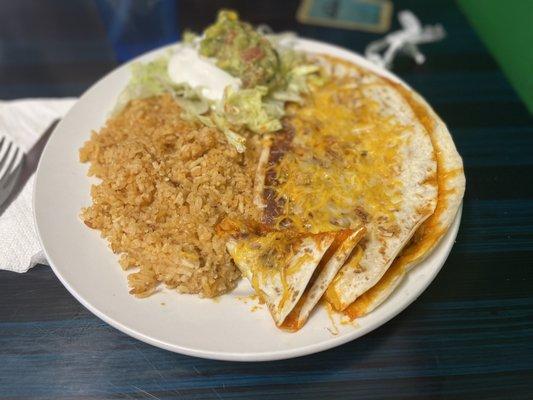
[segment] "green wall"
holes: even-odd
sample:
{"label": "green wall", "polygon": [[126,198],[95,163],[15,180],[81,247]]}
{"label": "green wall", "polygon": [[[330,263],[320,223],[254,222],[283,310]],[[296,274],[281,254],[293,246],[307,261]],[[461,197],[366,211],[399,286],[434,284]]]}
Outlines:
{"label": "green wall", "polygon": [[525,103],[530,112],[533,113],[533,0],[457,0],[460,6],[485,44],[496,59],[513,86]]}

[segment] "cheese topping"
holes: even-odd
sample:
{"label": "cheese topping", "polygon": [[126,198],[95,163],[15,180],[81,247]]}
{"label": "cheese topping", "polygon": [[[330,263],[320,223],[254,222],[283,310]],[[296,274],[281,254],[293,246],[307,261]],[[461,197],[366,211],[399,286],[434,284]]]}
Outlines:
{"label": "cheese topping", "polygon": [[276,178],[272,190],[275,194],[275,200],[281,210],[273,221],[277,228],[290,228],[297,231],[320,232],[354,227],[370,218],[385,219],[389,223],[394,223],[394,212],[400,207],[402,183],[397,179],[400,172],[402,136],[405,127],[388,117],[381,115],[378,104],[363,94],[364,85],[354,83],[353,79],[338,78],[315,90],[304,106],[292,106],[290,122],[296,131],[290,149],[273,168]]}
{"label": "cheese topping", "polygon": [[249,279],[254,289],[265,302],[267,297],[262,288],[265,284],[271,285],[279,276],[280,281],[281,297],[277,307],[283,308],[286,302],[293,296],[299,295],[294,293],[295,287],[289,283],[293,277],[300,273],[304,265],[311,263],[316,259],[316,252],[324,252],[331,242],[333,237],[329,240],[321,235],[312,237],[285,231],[280,232],[271,232],[265,235],[257,236],[238,243],[234,252],[234,260],[239,265],[245,264],[255,266],[250,272]]}
{"label": "cheese topping", "polygon": [[[448,228],[448,226],[442,226],[442,215],[449,207],[448,203],[449,189],[447,189],[448,181],[457,175],[463,173],[463,167],[450,170],[445,170],[446,163],[442,151],[436,151],[437,167],[438,201],[434,212],[418,229],[410,242],[402,250],[391,266],[376,285],[362,295],[343,311],[352,320],[366,314],[387,291],[407,270],[409,266],[423,258],[432,249]],[[396,85],[398,89],[412,108],[418,118],[428,132],[433,132],[435,124],[434,118],[429,114],[426,108],[413,98],[412,94],[400,85]],[[433,142],[434,149],[439,149],[438,144]],[[336,293],[332,290],[332,298]],[[436,140],[432,136],[432,141]]]}

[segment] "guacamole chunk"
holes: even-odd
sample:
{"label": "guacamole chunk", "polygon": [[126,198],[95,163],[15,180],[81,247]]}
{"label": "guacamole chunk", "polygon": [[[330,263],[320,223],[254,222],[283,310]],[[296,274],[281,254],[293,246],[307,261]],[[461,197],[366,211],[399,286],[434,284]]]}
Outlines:
{"label": "guacamole chunk", "polygon": [[130,82],[120,95],[116,110],[122,109],[131,99],[155,96],[164,93],[169,93],[179,105],[184,118],[222,131],[231,145],[239,152],[245,152],[247,133],[263,135],[274,133],[282,129],[282,120],[286,113],[286,104],[291,103],[302,104],[312,88],[320,85],[328,78],[324,70],[304,53],[295,49],[288,40],[283,46],[280,38],[288,36],[271,34],[265,37],[249,24],[239,20],[236,12],[224,10],[218,13],[217,20],[200,35],[189,32],[182,34],[183,43],[164,55],[148,62],[138,62],[133,65]]}
{"label": "guacamole chunk", "polygon": [[232,11],[221,10],[218,14],[216,22],[205,30],[203,39],[200,44],[200,54],[207,57],[214,57],[217,61],[217,66],[231,74],[241,79],[244,88],[251,88],[259,85],[268,86],[273,82],[280,67],[280,62],[276,51],[268,40],[255,31],[251,25],[238,19],[238,14]]}

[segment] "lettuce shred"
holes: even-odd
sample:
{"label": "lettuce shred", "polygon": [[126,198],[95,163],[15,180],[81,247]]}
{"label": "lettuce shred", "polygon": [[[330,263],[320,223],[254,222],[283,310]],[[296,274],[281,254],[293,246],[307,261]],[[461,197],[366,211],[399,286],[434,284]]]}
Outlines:
{"label": "lettuce shred", "polygon": [[[226,88],[223,99],[219,102],[214,102],[203,97],[199,89],[194,89],[185,84],[177,84],[170,79],[167,69],[170,56],[166,55],[146,63],[134,63],[131,68],[131,79],[119,97],[114,112],[116,113],[123,109],[131,99],[144,98],[167,93],[173,97],[182,110],[184,118],[195,121],[206,126],[218,128],[224,133],[229,143],[240,152],[245,152],[245,130],[258,134],[274,133],[282,128],[282,119],[285,115],[285,105],[290,102],[302,103],[311,86],[322,84],[325,78],[318,66],[308,62],[304,54],[294,50],[289,46],[279,44],[288,36],[276,35],[267,35],[278,53],[280,61],[276,77],[269,84],[236,90],[230,87]],[[188,32],[185,38],[188,46],[197,46],[200,37]]]}
{"label": "lettuce shred", "polygon": [[168,87],[172,86],[172,82],[167,72],[168,57],[161,57],[146,63],[134,63],[131,67],[131,77],[128,84],[119,96],[113,113],[118,113],[125,107],[130,100],[149,97],[164,93]]}

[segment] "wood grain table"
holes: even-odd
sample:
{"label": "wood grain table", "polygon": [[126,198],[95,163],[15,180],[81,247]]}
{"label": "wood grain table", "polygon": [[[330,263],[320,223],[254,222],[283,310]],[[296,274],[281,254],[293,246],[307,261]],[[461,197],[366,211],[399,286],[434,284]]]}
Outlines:
{"label": "wood grain table", "polygon": [[[422,47],[429,60],[420,67],[405,59],[399,60],[393,70],[426,97],[448,124],[465,162],[467,185],[462,222],[457,241],[441,273],[423,295],[404,312],[374,332],[341,347],[314,355],[286,361],[262,363],[235,363],[204,360],[175,354],[144,344],[117,331],[88,312],[62,286],[48,266],[39,266],[24,275],[0,271],[0,399],[279,399],[395,399],[399,398],[488,399],[532,399],[533,391],[533,122],[527,111],[453,1],[395,1],[396,10],[411,9],[426,23],[443,23],[449,35],[445,41]],[[301,25],[293,20],[298,1],[213,1],[149,2],[167,22],[142,26],[143,35],[119,36],[105,9],[106,1],[0,1],[0,98],[79,95],[104,73],[135,53],[176,39],[179,30],[188,27],[198,30],[211,20],[219,6],[236,7],[247,20],[269,23],[275,30],[292,29],[305,36],[331,42],[359,52],[378,35]]]}

